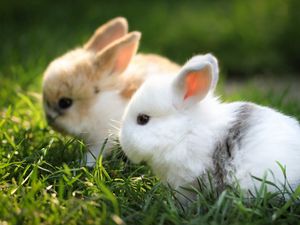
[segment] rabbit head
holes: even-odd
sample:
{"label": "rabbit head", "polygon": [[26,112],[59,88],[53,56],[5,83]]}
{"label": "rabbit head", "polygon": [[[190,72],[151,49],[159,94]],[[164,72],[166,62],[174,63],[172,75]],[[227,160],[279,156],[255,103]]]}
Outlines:
{"label": "rabbit head", "polygon": [[200,105],[202,105],[203,111],[202,119],[205,120],[209,116],[211,107],[217,104],[212,95],[218,79],[218,64],[216,58],[210,54],[194,56],[187,62],[176,76],[164,77],[155,77],[148,79],[134,95],[129,103],[124,115],[120,133],[120,141],[122,148],[125,153],[133,162],[137,163],[141,161],[145,161],[150,164],[157,174],[159,169],[159,171],[165,171],[159,174],[162,179],[166,171],[168,163],[170,160],[181,161],[185,154],[190,154],[186,151],[187,137],[192,133],[191,124],[191,118],[197,117],[197,115],[193,115],[195,110]]}
{"label": "rabbit head", "polygon": [[98,137],[97,130],[105,130],[96,126],[101,126],[101,122],[94,120],[103,120],[103,125],[107,126],[110,121],[104,121],[110,119],[108,115],[111,111],[112,116],[115,112],[122,113],[123,108],[118,109],[118,104],[123,104],[118,96],[110,97],[118,84],[119,75],[125,71],[131,60],[136,53],[139,44],[140,36],[140,32],[132,32],[127,35],[127,21],[123,18],[116,18],[99,28],[86,44],[82,47],[69,52],[51,62],[44,73],[43,86],[43,105],[47,120],[52,127],[59,131],[79,137],[89,139],[93,136]]}

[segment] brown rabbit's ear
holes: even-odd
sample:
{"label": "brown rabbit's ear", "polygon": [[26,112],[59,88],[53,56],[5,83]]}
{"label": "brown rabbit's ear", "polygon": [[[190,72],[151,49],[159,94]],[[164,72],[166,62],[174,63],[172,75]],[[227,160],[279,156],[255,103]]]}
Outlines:
{"label": "brown rabbit's ear", "polygon": [[128,24],[126,19],[122,17],[118,17],[116,18],[111,20],[106,23],[98,28],[93,35],[84,46],[84,49],[97,52],[101,50],[114,41],[122,37],[128,33]]}
{"label": "brown rabbit's ear", "polygon": [[114,42],[101,51],[97,56],[96,62],[100,67],[101,65],[102,70],[108,71],[109,75],[119,74],[123,72],[128,66],[131,60],[136,53],[139,45],[139,41],[141,36],[141,32],[131,32],[122,38]]}

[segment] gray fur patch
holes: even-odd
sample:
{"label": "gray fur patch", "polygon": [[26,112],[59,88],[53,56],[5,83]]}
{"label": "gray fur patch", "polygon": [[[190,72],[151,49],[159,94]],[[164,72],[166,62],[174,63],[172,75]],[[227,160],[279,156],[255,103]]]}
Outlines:
{"label": "gray fur patch", "polygon": [[223,140],[219,141],[216,146],[215,150],[213,154],[213,179],[215,182],[217,190],[219,193],[224,190],[228,182],[228,176],[229,170],[235,170],[231,164],[232,160],[234,156],[234,152],[241,148],[241,142],[243,138],[247,132],[249,125],[249,118],[255,108],[254,104],[249,103],[245,103],[238,108],[236,112],[236,118],[233,122]]}

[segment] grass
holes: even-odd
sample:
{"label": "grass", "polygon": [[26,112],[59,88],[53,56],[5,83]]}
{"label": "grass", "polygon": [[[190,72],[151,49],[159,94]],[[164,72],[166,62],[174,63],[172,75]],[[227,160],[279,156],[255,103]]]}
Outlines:
{"label": "grass", "polygon": [[[202,187],[197,200],[188,210],[182,210],[177,204],[171,190],[160,183],[146,165],[133,165],[125,159],[120,152],[119,146],[115,146],[115,153],[107,160],[98,159],[97,165],[93,170],[80,165],[79,160],[86,149],[83,143],[77,140],[63,137],[46,126],[42,113],[41,106],[38,98],[30,93],[19,93],[13,105],[2,111],[0,123],[0,138],[1,142],[0,153],[0,172],[1,176],[0,187],[0,219],[0,224],[243,224],[297,224],[300,218],[300,207],[299,203],[300,189],[290,195],[290,200],[279,199],[272,195],[262,191],[256,199],[245,199],[238,189],[228,189],[219,196],[210,187]],[[278,105],[283,110],[288,112],[290,105]],[[256,99],[256,95],[251,96]],[[266,97],[261,96],[262,100]],[[300,111],[298,107],[298,116]]]}
{"label": "grass", "polygon": [[[203,187],[196,200],[189,209],[184,210],[177,205],[172,190],[161,184],[146,165],[133,165],[122,156],[119,146],[115,146],[115,152],[109,159],[103,160],[99,157],[97,166],[93,169],[82,166],[79,162],[87,148],[81,141],[62,136],[49,128],[45,122],[40,101],[42,73],[49,61],[58,55],[84,41],[98,24],[116,15],[128,16],[133,27],[139,28],[144,34],[143,50],[148,51],[153,49],[157,52],[174,57],[177,61],[182,62],[194,53],[195,49],[201,48],[201,43],[194,42],[199,31],[194,24],[188,33],[172,24],[166,28],[160,21],[168,21],[173,17],[162,9],[171,7],[169,3],[154,2],[137,20],[140,12],[128,4],[118,8],[115,4],[103,3],[103,7],[111,9],[101,11],[101,4],[93,6],[92,1],[84,4],[74,3],[72,10],[68,10],[69,5],[65,3],[52,2],[51,6],[45,1],[11,1],[10,5],[1,1],[0,20],[1,29],[0,38],[2,45],[0,55],[1,64],[0,77],[0,224],[154,224],[297,224],[300,218],[299,189],[294,193],[289,193],[290,199],[279,199],[261,190],[260,197],[252,200],[244,197],[237,188],[229,189],[217,196],[210,187]],[[251,82],[244,85],[241,91],[223,97],[227,100],[247,100],[274,107],[285,113],[292,115],[300,119],[300,105],[297,100],[287,98],[287,93],[279,93],[271,91],[260,92]],[[193,9],[194,3],[187,3],[183,5],[175,4],[170,8],[184,19],[180,22],[175,19],[174,24],[185,28],[187,21],[196,21],[197,10]],[[221,21],[226,17],[228,12],[235,12],[231,15],[236,18],[240,11],[236,11],[234,7],[224,7],[219,17],[214,17],[207,5],[201,12],[212,20]],[[229,60],[235,57],[242,58],[238,53],[232,53],[223,49],[218,56],[227,61],[224,65],[223,74],[228,70],[239,71],[239,68],[230,68],[236,62]],[[209,38],[204,40],[204,50],[214,48],[221,49],[220,41],[210,33]],[[146,29],[145,23],[151,20],[149,26],[161,31],[167,28],[169,32],[162,34],[161,39],[156,39],[157,34]],[[278,62],[278,52],[267,52],[271,57],[266,60],[270,64]],[[268,42],[268,37],[261,34],[264,38],[251,37],[259,42],[250,46],[253,50],[259,48],[261,39]],[[228,32],[223,30],[224,25],[214,26],[215,32],[223,33],[231,40]],[[260,59],[252,62],[243,61],[242,66],[258,65]],[[219,93],[225,94],[226,78],[219,87]],[[242,40],[242,44],[236,47],[240,50],[250,47]],[[276,22],[285,12],[284,8],[280,8]],[[203,32],[208,33],[209,26],[203,21],[200,26],[205,25]],[[178,52],[174,46],[182,46],[183,52]],[[239,2],[235,7],[245,9]],[[256,71],[256,67],[251,67],[250,71]],[[136,2],[138,8],[144,5]],[[77,16],[82,9],[83,16]],[[225,20],[225,24],[230,25],[230,21]],[[157,17],[151,15],[155,10]],[[277,29],[266,26],[266,29]],[[191,45],[182,40],[188,40]],[[214,10],[217,5],[211,6]]]}

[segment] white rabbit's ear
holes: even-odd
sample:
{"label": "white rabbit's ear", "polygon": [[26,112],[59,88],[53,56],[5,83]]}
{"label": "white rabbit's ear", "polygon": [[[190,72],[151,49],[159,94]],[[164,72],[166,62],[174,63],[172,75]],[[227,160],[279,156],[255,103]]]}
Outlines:
{"label": "white rabbit's ear", "polygon": [[174,80],[172,84],[174,95],[173,101],[176,108],[181,109],[189,107],[200,101],[207,96],[208,92],[212,90],[213,91],[217,83],[218,79],[218,64],[216,58],[210,54],[202,55],[196,56],[189,60],[183,67],[181,71]]}
{"label": "white rabbit's ear", "polygon": [[93,35],[84,46],[85,49],[88,50],[92,51],[97,52],[101,50],[108,45],[114,41],[122,37],[126,34],[128,33],[128,24],[126,19],[122,17],[118,17],[116,18],[111,20],[106,23],[98,28]]}
{"label": "white rabbit's ear", "polygon": [[109,73],[108,75],[119,74],[123,72],[128,66],[131,60],[136,53],[139,45],[139,41],[141,36],[141,32],[131,32],[120,39],[114,42],[108,46],[99,53],[96,58],[96,62],[101,68]]}

